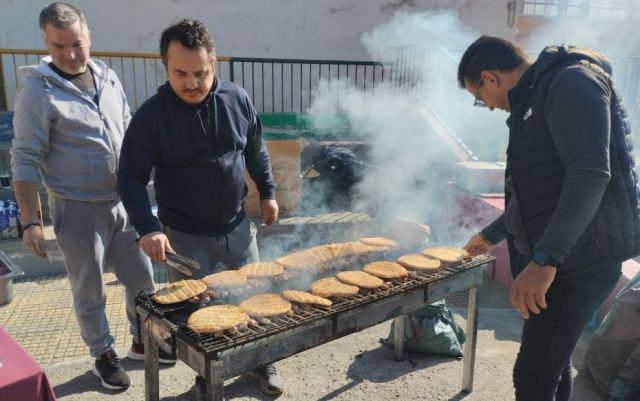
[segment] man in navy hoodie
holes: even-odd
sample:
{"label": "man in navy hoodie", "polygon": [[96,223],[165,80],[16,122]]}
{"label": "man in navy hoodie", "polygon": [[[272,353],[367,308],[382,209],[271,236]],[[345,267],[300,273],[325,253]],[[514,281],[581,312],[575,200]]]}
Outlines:
{"label": "man in navy hoodie", "polygon": [[[169,80],[137,110],[126,132],[122,147],[118,176],[118,190],[124,205],[140,237],[139,244],[148,256],[156,262],[164,262],[166,252],[175,252],[196,259],[203,268],[194,272],[194,279],[220,270],[231,269],[259,260],[255,225],[246,217],[243,204],[247,191],[245,180],[245,166],[259,190],[262,220],[268,226],[277,219],[278,206],[275,200],[275,187],[268,154],[262,137],[261,122],[246,92],[232,83],[215,78],[215,49],[213,39],[202,22],[195,20],[183,20],[163,31],[160,42],[160,52]],[[277,394],[282,391],[283,383],[272,364],[251,372],[266,393]],[[153,215],[146,189],[153,168],[155,195],[158,206],[158,219]],[[175,281],[185,277],[170,268],[170,280]]]}
{"label": "man in navy hoodie", "polygon": [[505,178],[505,213],[471,238],[465,247],[472,255],[486,252],[503,239],[507,239],[514,282],[510,292],[511,303],[524,319],[521,344],[513,372],[516,401],[569,401],[572,389],[571,355],[585,326],[619,279],[622,261],[640,254],[640,206],[630,130],[623,105],[611,78],[611,64],[596,51],[568,46],[547,46],[534,63],[517,45],[499,38],[483,36],[470,45],[461,59],[458,70],[458,83],[475,97],[475,104],[507,111],[509,132]]}

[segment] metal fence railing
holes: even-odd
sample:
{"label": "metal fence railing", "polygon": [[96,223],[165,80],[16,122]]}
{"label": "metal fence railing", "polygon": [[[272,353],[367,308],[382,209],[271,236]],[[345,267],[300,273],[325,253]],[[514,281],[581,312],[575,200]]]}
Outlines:
{"label": "metal fence railing", "polygon": [[[310,107],[316,87],[321,80],[343,80],[348,82],[354,87],[364,90],[372,89],[381,82],[393,78],[391,65],[375,62],[335,60],[310,60],[263,58],[246,58],[217,56],[216,74],[219,78],[233,81],[246,89],[259,112],[304,112]],[[133,111],[149,97],[155,93],[158,86],[166,81],[166,72],[158,53],[95,52],[91,56],[102,60],[114,70],[123,84],[130,105]],[[25,49],[0,49],[0,110],[8,110],[12,108],[15,92],[20,80],[18,69],[23,66],[35,64],[47,54],[45,50]]]}
{"label": "metal fence railing", "polygon": [[[92,56],[102,60],[115,71],[122,83],[131,106],[134,109],[149,96],[154,93],[157,86],[165,81],[165,71],[158,54],[136,53],[102,52],[92,52]],[[19,83],[20,77],[18,71],[20,67],[36,64],[48,53],[44,50],[34,49],[0,49],[0,110],[8,110],[12,109],[15,91]]]}
{"label": "metal fence railing", "polygon": [[[307,111],[313,102],[320,81],[330,81],[323,90],[329,90],[338,108],[346,93],[345,88],[356,88],[362,91],[372,91],[385,82],[391,89],[405,93],[412,92],[429,93],[422,99],[445,99],[445,101],[433,101],[432,108],[451,127],[451,134],[459,143],[472,145],[473,138],[459,138],[455,132],[463,135],[462,128],[456,129],[459,118],[447,114],[459,102],[467,101],[466,94],[455,85],[455,68],[459,55],[451,55],[444,47],[436,43],[425,47],[394,49],[386,58],[393,61],[388,63],[335,60],[313,60],[262,58],[245,58],[217,56],[216,73],[219,78],[232,81],[243,87],[251,97],[258,112],[265,113],[299,113]],[[132,110],[136,110],[166,79],[165,69],[158,54],[146,53],[92,52],[92,56],[101,59],[113,69],[121,80]],[[47,54],[45,50],[11,49],[0,49],[0,110],[12,110],[15,92],[20,78],[18,72],[19,67],[36,63]],[[627,105],[632,127],[640,127],[640,57],[620,57],[611,59],[614,69],[614,79]],[[346,82],[350,85],[331,85],[336,81]]]}
{"label": "metal fence railing", "polygon": [[333,60],[270,59],[265,57],[261,59],[232,57],[229,61],[228,68],[229,79],[245,88],[253,100],[257,110],[264,112],[303,112],[309,108],[313,100],[313,95],[319,82],[323,80],[329,81],[340,80],[347,82],[353,87],[366,91],[373,88],[392,77],[392,70],[391,66],[376,62]]}
{"label": "metal fence railing", "polygon": [[611,19],[615,20],[640,18],[640,3],[635,0],[599,0],[595,1],[591,0],[523,0],[519,5],[519,10],[521,15],[549,17],[579,17],[601,19]]}

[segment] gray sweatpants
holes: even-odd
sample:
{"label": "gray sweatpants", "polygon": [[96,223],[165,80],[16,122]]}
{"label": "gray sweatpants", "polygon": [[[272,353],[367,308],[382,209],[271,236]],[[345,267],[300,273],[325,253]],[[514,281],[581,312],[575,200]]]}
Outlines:
{"label": "gray sweatpants", "polygon": [[197,279],[222,270],[235,269],[245,264],[259,262],[259,257],[256,237],[257,229],[254,223],[246,217],[233,231],[226,235],[214,237],[197,236],[178,231],[166,226],[163,229],[174,251],[183,256],[191,258],[199,262],[202,268],[193,272],[193,277],[188,277],[172,268],[168,268],[168,275],[171,282],[187,278]]}
{"label": "gray sweatpants", "polygon": [[120,283],[125,287],[126,311],[130,326],[130,331],[138,343],[135,309],[135,298],[141,290],[148,292],[154,291],[152,268],[149,259],[135,242],[137,235],[130,223],[122,203],[118,202],[84,202],[63,199],[49,193],[49,206],[58,245],[65,258],[66,271],[71,287],[76,315],[80,328],[81,336],[89,348],[92,356],[97,357],[112,347],[113,341],[105,312],[106,300],[103,274],[107,266],[112,269]]}

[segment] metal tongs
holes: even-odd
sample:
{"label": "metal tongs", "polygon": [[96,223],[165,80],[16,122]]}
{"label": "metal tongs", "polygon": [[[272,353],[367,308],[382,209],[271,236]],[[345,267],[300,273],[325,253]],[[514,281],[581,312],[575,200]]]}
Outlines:
{"label": "metal tongs", "polygon": [[201,268],[200,264],[196,261],[192,259],[176,254],[165,252],[165,262],[164,262],[167,266],[171,267],[188,276],[192,276],[192,270]]}
{"label": "metal tongs", "polygon": [[[165,260],[163,264],[170,267],[175,269],[184,274],[188,276],[192,276],[192,270],[201,268],[200,264],[196,261],[190,258],[186,257],[173,253],[165,252]],[[139,244],[140,238],[136,238],[135,242]]]}

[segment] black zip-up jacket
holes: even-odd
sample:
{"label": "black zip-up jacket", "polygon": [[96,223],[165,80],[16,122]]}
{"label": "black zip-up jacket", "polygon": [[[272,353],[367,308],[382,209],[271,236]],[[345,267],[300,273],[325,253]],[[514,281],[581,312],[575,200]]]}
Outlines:
{"label": "black zip-up jacket", "polygon": [[122,146],[118,176],[118,191],[132,223],[140,236],[161,229],[158,220],[153,216],[146,188],[154,168],[154,186],[159,219],[162,224],[185,233],[203,236],[223,235],[232,231],[245,217],[243,201],[247,193],[245,181],[245,165],[260,194],[260,199],[274,199],[275,187],[268,154],[262,136],[261,122],[245,90],[230,82],[216,79],[209,94],[200,104],[193,106],[182,101],[174,92],[168,82],[160,87],[157,94],[148,99],[135,113],[126,132]]}
{"label": "black zip-up jacket", "polygon": [[524,74],[509,94],[511,114],[507,122],[510,129],[507,161],[506,178],[512,181],[511,189],[505,193],[509,219],[501,217],[482,232],[490,242],[495,243],[506,236],[512,258],[512,271],[516,276],[524,266],[514,266],[516,247],[516,239],[528,249],[526,256],[539,250],[551,256],[558,264],[558,277],[586,271],[607,261],[622,261],[640,253],[640,217],[637,182],[631,150],[631,133],[623,106],[611,79],[611,67],[601,54],[585,49],[550,46],[541,53],[538,59]]}

